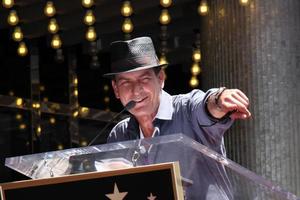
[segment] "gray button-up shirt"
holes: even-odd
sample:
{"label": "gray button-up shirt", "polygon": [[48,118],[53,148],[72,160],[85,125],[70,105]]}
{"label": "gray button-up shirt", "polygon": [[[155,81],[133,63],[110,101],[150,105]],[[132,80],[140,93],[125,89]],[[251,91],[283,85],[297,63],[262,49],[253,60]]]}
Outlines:
{"label": "gray button-up shirt", "polygon": [[[158,136],[181,133],[208,147],[221,154],[225,155],[225,150],[223,140],[224,132],[231,126],[233,121],[229,118],[224,119],[216,123],[215,119],[211,118],[207,112],[205,103],[210,94],[217,90],[215,89],[211,89],[205,93],[200,90],[192,90],[190,93],[171,96],[166,92],[162,90],[160,97],[160,103],[158,111],[153,122],[156,131],[154,136]],[[191,173],[190,165],[184,166],[186,165],[182,163],[193,162],[185,155],[190,155],[193,153],[176,152],[176,147],[171,147],[173,148],[168,150],[164,149],[165,154],[165,158],[171,156],[167,154],[173,154],[179,157],[180,161],[182,175],[193,181],[192,187],[187,188],[187,199],[231,199],[230,189],[228,189],[230,184],[223,167],[205,158],[197,158],[194,162],[195,166]],[[139,125],[136,119],[132,116],[118,123],[112,130],[107,140],[109,142],[116,142],[135,139],[140,139],[140,134]],[[224,192],[225,190],[226,195],[220,195],[220,192],[214,192],[220,189]],[[160,158],[157,162],[165,160]]]}
{"label": "gray button-up shirt", "polygon": [[[160,103],[157,115],[154,120],[154,126],[158,128],[154,136],[182,133],[197,141],[202,144],[207,146],[219,153],[225,154],[223,142],[223,133],[232,125],[232,120],[228,119],[223,120],[210,127],[203,127],[202,125],[206,126],[214,123],[215,122],[207,113],[205,107],[205,103],[209,95],[216,90],[212,89],[205,93],[200,90],[194,90],[189,93],[185,94],[171,96],[163,90],[160,97]],[[139,139],[139,126],[136,120],[132,117],[123,120],[116,125],[112,130],[107,140],[109,142],[114,142],[135,139]]]}

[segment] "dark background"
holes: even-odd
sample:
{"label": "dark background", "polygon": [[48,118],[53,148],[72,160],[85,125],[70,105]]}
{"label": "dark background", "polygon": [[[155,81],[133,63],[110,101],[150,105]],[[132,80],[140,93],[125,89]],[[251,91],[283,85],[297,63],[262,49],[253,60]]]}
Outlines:
{"label": "dark background", "polygon": [[[42,12],[46,2],[42,0],[16,0],[13,8],[7,9],[0,5],[0,95],[4,96],[31,99],[32,95],[31,55],[33,51],[38,52],[39,80],[39,86],[44,88],[40,92],[39,100],[47,98],[48,102],[64,104],[70,104],[69,80],[68,73],[70,62],[70,54],[75,55],[77,61],[75,71],[78,78],[78,105],[102,111],[118,112],[123,108],[115,97],[110,86],[110,80],[104,79],[101,75],[109,71],[110,65],[110,56],[108,50],[109,45],[112,41],[125,39],[125,34],[120,30],[124,19],[119,12],[123,1],[115,0],[96,0],[93,9],[96,20],[95,26],[97,33],[97,47],[99,63],[97,67],[92,66],[92,57],[90,53],[90,43],[86,41],[84,34],[87,28],[83,21],[86,10],[81,4],[81,0],[53,0],[57,12],[55,16],[60,28],[59,34],[63,43],[62,47],[63,61],[57,60],[56,51],[50,47],[51,35],[46,31],[49,20]],[[41,113],[42,134],[35,143],[31,143],[33,127],[31,110],[18,109],[5,104],[0,106],[0,160],[1,164],[0,171],[0,182],[24,179],[25,177],[3,166],[6,157],[56,150],[60,148],[66,148],[84,146],[81,142],[91,140],[107,122],[99,120],[77,119],[80,140],[76,142],[70,142],[70,116]],[[167,27],[167,57],[170,64],[166,69],[167,79],[165,85],[165,90],[172,94],[184,93],[190,90],[189,81],[191,77],[190,70],[192,62],[192,53],[197,34],[200,29],[200,17],[197,12],[198,0],[176,0],[168,9],[172,18],[171,22]],[[158,55],[161,51],[161,26],[158,19],[162,8],[158,1],[138,0],[131,1],[134,12],[131,17],[134,27],[131,37],[148,36],[152,38]],[[18,43],[12,40],[11,35],[14,29],[6,22],[9,10],[16,10],[20,20],[18,26],[20,26],[24,35],[24,40],[29,52],[27,56],[21,58],[17,53]],[[97,141],[97,144],[105,143],[107,134],[114,124],[112,124]],[[52,124],[48,121],[55,116],[56,123]],[[26,124],[26,129],[19,129],[21,124]],[[105,93],[104,86],[109,85],[109,90]],[[109,103],[104,102],[104,97],[109,97]],[[18,114],[22,114],[22,119],[15,119]],[[201,89],[201,74],[199,78]]]}

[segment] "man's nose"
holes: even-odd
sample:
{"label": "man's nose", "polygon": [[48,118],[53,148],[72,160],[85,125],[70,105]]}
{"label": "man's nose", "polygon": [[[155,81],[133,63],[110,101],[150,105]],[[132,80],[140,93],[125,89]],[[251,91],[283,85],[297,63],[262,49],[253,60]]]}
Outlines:
{"label": "man's nose", "polygon": [[139,83],[135,83],[133,87],[133,92],[135,95],[139,94],[142,90],[142,85]]}

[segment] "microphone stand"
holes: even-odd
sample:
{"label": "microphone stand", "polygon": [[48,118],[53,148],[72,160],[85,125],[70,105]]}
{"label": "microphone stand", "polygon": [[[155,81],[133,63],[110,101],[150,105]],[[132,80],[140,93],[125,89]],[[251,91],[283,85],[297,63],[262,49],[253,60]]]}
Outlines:
{"label": "microphone stand", "polygon": [[123,109],[124,110],[122,110],[113,117],[109,122],[110,123],[107,123],[97,135],[91,140],[87,146],[91,146],[97,139],[100,135],[102,135],[105,130],[112,124],[114,120],[120,116],[123,112],[127,110],[127,111],[133,108],[136,104],[136,102],[135,101],[131,101],[127,103]]}
{"label": "microphone stand", "polygon": [[[94,165],[95,159],[96,158],[92,155],[87,156],[85,155],[84,157],[78,156],[72,156],[69,158],[69,162],[71,165],[72,166],[70,174],[75,174],[81,172],[95,171],[96,169]],[[97,139],[100,135],[102,135],[105,130],[112,124],[114,120],[120,116],[123,112],[132,108],[136,105],[136,102],[134,101],[130,101],[130,102],[126,104],[123,110],[122,110],[113,117],[101,130],[89,143],[87,146],[91,146]]]}

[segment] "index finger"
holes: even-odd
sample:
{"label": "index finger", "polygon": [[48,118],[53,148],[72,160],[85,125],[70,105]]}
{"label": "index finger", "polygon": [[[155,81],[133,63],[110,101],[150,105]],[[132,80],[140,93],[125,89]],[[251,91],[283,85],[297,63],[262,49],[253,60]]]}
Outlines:
{"label": "index finger", "polygon": [[248,98],[242,91],[238,90],[237,89],[237,94],[241,97],[246,101],[249,103],[249,99]]}

